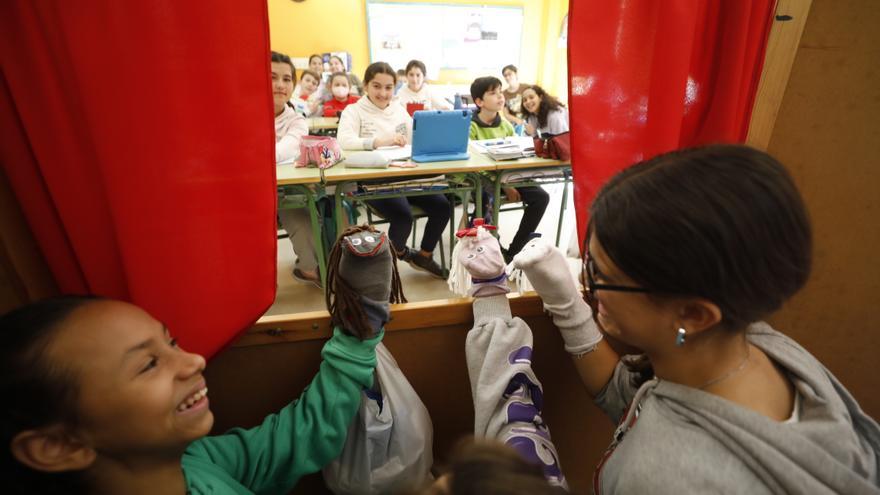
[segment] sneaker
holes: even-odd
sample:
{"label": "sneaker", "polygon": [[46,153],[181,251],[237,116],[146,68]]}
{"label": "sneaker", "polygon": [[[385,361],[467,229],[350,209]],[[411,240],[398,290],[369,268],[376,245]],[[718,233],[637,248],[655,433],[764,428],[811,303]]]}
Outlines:
{"label": "sneaker", "polygon": [[303,271],[298,268],[294,268],[292,274],[294,279],[299,282],[305,284],[314,286],[319,289],[323,289],[320,278],[320,274],[316,278],[312,278],[306,275]]}
{"label": "sneaker", "polygon": [[424,257],[414,250],[409,250],[405,259],[414,269],[428,273],[438,279],[447,279],[443,269],[434,261],[433,257]]}

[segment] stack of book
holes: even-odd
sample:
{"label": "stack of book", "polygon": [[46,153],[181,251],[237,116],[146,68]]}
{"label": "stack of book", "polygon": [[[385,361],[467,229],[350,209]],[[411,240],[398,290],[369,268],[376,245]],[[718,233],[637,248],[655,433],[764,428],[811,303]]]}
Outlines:
{"label": "stack of book", "polygon": [[472,141],[471,144],[480,152],[488,155],[495,160],[509,160],[535,156],[533,137],[513,136],[502,139],[478,140]]}

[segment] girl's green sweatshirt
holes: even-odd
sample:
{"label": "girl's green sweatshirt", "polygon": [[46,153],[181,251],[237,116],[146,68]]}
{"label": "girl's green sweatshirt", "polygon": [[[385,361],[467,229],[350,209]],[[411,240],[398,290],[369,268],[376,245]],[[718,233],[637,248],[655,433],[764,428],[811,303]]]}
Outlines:
{"label": "girl's green sweatshirt", "polygon": [[268,416],[261,425],[248,429],[235,428],[222,435],[206,437],[192,443],[185,452],[182,461],[188,494],[285,494],[293,488],[301,476],[316,472],[341,454],[349,426],[359,408],[362,390],[372,386],[376,360],[375,347],[382,339],[384,332],[380,331],[374,338],[363,341],[345,334],[340,328],[336,328],[332,338],[323,346],[320,370],[300,397],[277,413]]}

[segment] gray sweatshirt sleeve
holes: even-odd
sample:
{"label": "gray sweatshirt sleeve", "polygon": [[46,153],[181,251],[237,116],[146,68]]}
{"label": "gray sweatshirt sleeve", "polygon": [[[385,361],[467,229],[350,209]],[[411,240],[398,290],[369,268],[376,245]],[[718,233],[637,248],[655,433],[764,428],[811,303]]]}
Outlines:
{"label": "gray sweatshirt sleeve", "polygon": [[618,363],[611,378],[602,390],[598,393],[594,399],[594,403],[608,415],[616,425],[623,416],[626,409],[632,401],[639,387],[634,384],[635,378],[635,373],[626,366],[625,361],[631,357],[625,355]]}
{"label": "gray sweatshirt sleeve", "polygon": [[551,439],[549,430],[542,418],[543,396],[542,386],[531,368],[531,360],[533,341],[531,330],[522,319],[512,317],[506,295],[475,298],[473,306],[475,325],[468,333],[466,343],[466,355],[475,412],[474,436],[493,438],[512,447],[529,462],[542,466],[546,478],[551,484],[566,487],[565,478],[560,468],[558,455]]}

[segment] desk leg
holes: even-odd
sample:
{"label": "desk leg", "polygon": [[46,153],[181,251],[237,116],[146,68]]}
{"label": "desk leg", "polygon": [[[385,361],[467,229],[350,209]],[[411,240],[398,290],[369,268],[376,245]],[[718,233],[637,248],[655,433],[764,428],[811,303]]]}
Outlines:
{"label": "desk leg", "polygon": [[[499,217],[500,213],[501,198],[502,174],[499,173],[495,178],[494,183],[494,195],[492,199],[492,204],[493,208],[492,213],[492,220],[494,225],[498,226],[500,225],[500,221]],[[494,231],[496,237],[500,239],[500,227]]]}
{"label": "desk leg", "polygon": [[323,242],[323,236],[321,227],[317,217],[317,205],[313,194],[309,194],[307,197],[313,236],[320,278],[323,287],[326,287],[327,269],[325,257],[325,252]]}
{"label": "desk leg", "polygon": [[334,215],[336,222],[336,239],[339,239],[345,227],[345,212],[343,204],[343,198],[346,182],[338,183],[334,192],[335,208]]}
{"label": "desk leg", "polygon": [[568,187],[570,183],[570,176],[566,174],[566,180],[562,182],[563,187],[562,204],[560,208],[557,231],[555,244],[558,248],[559,246],[564,217],[565,212],[567,208]]}

